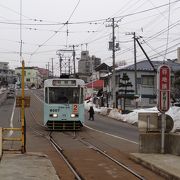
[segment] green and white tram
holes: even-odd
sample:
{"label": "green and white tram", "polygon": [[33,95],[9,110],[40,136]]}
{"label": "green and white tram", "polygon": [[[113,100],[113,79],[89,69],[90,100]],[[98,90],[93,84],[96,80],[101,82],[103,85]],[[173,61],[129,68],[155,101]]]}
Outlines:
{"label": "green and white tram", "polygon": [[84,88],[85,84],[83,80],[79,79],[64,79],[58,78],[60,79],[48,79],[44,81],[44,125],[48,127],[51,130],[81,130],[79,129],[83,126],[84,120]]}

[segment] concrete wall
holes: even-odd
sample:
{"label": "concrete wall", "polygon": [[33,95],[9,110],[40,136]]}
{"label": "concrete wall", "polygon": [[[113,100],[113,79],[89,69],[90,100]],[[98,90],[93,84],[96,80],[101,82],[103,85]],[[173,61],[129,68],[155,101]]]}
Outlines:
{"label": "concrete wall", "polygon": [[[161,153],[161,133],[140,133],[139,138],[139,152],[142,153]],[[164,149],[165,153],[170,154],[176,155],[180,155],[180,134],[172,133],[168,134],[167,132],[165,135],[165,140]]]}

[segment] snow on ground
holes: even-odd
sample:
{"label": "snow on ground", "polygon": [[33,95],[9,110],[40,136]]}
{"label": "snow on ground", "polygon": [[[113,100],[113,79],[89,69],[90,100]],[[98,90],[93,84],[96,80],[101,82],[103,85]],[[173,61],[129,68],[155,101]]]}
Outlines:
{"label": "snow on ground", "polygon": [[[136,109],[132,112],[128,114],[122,114],[116,109],[108,108],[106,107],[96,108],[95,103],[94,105],[90,99],[89,101],[85,101],[85,109],[87,109],[88,110],[90,106],[94,106],[93,107],[96,113],[97,112],[98,112],[103,115],[107,115],[109,117],[126,122],[132,124],[137,123],[138,121],[138,113],[141,112],[160,112],[157,109],[157,107],[141,109]],[[171,116],[174,122],[174,126],[172,130],[172,132],[173,132],[178,129],[180,129],[180,107],[179,107],[174,106],[170,107],[169,111],[166,112],[166,114]]]}
{"label": "snow on ground", "polygon": [[6,88],[1,87],[0,90],[0,94],[3,94],[6,89]]}

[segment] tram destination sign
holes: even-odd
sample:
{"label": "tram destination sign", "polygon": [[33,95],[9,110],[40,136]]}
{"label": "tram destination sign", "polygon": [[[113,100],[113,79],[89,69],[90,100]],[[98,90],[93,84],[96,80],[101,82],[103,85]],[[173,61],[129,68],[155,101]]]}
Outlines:
{"label": "tram destination sign", "polygon": [[169,110],[170,104],[170,92],[171,86],[170,88],[171,84],[170,79],[171,71],[169,66],[164,64],[162,65],[158,68],[157,81],[157,91],[158,89],[157,98],[158,96],[157,101],[157,106],[159,111],[163,113]]}

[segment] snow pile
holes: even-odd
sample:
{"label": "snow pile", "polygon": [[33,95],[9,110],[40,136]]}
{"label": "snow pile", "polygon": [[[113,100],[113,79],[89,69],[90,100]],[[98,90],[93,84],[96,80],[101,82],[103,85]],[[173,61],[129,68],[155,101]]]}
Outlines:
{"label": "snow pile", "polygon": [[107,115],[108,113],[108,108],[106,107],[101,107],[101,109],[100,114],[103,115]]}
{"label": "snow pile", "polygon": [[109,114],[108,117],[109,117],[120,120],[125,121],[124,118],[124,116],[120,113],[119,112],[117,109],[112,109]]}
{"label": "snow pile", "polygon": [[[156,112],[158,113],[157,107],[141,109],[136,109],[132,112],[128,114],[122,114],[117,110],[119,109],[111,109],[106,107],[102,107],[99,109],[95,107],[95,103],[94,105],[91,100],[89,100],[85,102],[85,109],[89,110],[89,107],[92,106],[93,106],[95,112],[99,112],[102,116],[103,115],[110,117],[114,119],[120,120],[124,122],[131,123],[129,124],[134,124],[138,122],[138,113],[143,112]],[[174,132],[178,129],[180,129],[180,107],[172,106],[166,114],[172,117],[172,118],[174,122],[174,126],[172,130],[172,132]]]}
{"label": "snow pile", "polygon": [[174,126],[172,130],[172,132],[173,132],[178,129],[180,130],[180,107],[172,106],[167,113],[167,114],[171,116],[174,122]]}

